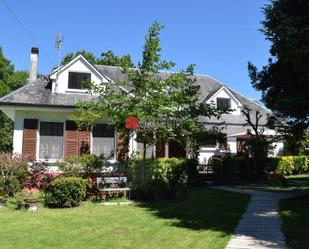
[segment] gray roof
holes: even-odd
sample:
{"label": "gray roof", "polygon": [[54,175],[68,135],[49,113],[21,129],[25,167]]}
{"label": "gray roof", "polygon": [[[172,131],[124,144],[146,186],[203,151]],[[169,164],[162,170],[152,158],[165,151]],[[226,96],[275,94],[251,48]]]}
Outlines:
{"label": "gray roof", "polygon": [[0,99],[0,105],[26,105],[41,106],[68,107],[72,108],[76,105],[78,101],[86,101],[90,100],[94,98],[92,95],[87,93],[83,94],[78,93],[70,94],[58,93],[56,94],[51,92],[51,83],[49,79],[45,77],[42,77],[32,82],[27,84],[13,92],[1,98]]}
{"label": "gray roof", "polygon": [[[48,77],[41,77],[35,81],[27,84],[15,91],[1,98],[0,99],[0,105],[25,105],[59,107],[65,107],[72,108],[76,105],[78,101],[87,101],[95,99],[95,97],[88,93],[51,93],[51,83]],[[211,77],[204,75],[195,75],[196,83],[200,86],[201,92],[200,97],[200,101],[208,99],[224,85]],[[125,74],[123,74],[123,69],[119,67],[110,66],[96,65],[95,67],[105,76],[115,82],[124,81],[128,80]],[[232,115],[226,114],[221,117],[220,120],[213,118],[201,117],[200,121],[205,122],[218,123],[223,121],[230,124],[237,124],[244,123],[246,119],[241,115]],[[225,85],[231,92],[244,106],[248,106],[250,109],[257,110],[264,114],[270,114],[269,111],[256,102],[248,99]],[[158,75],[159,78],[167,78],[172,72],[160,72]],[[130,91],[133,87],[127,86],[125,88]]]}

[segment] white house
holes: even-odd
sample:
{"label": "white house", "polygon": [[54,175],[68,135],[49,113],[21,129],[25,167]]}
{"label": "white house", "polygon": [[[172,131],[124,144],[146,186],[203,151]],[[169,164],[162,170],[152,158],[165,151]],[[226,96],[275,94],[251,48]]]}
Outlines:
{"label": "white house", "polygon": [[[36,74],[38,59],[38,49],[33,48],[31,56],[31,69],[29,81],[26,85],[0,99],[0,108],[14,123],[13,152],[27,155],[33,159],[45,161],[52,164],[70,155],[78,155],[85,149],[97,155],[116,162],[121,157],[120,152],[122,146],[121,137],[103,121],[98,123],[91,132],[77,130],[76,124],[69,119],[68,115],[74,112],[74,108],[77,102],[81,100],[86,101],[98,97],[81,88],[81,82],[89,78],[93,83],[102,85],[123,80],[125,76],[120,67],[93,65],[80,55],[73,59],[65,65],[56,69],[47,77],[36,78]],[[265,117],[261,121],[260,129],[265,129],[266,117],[270,112],[258,103],[243,96],[225,85],[206,75],[195,75],[196,81],[201,87],[200,101],[212,102],[219,106],[229,107],[235,111],[228,114],[224,114],[220,119],[201,117],[200,121],[210,128],[214,126],[221,127],[222,132],[226,134],[226,142],[227,146],[223,146],[213,139],[207,140],[201,148],[199,157],[200,163],[206,163],[212,155],[228,153],[235,154],[243,153],[243,145],[247,137],[247,132],[250,127],[244,125],[246,121],[240,110],[246,105],[253,110],[259,110]],[[176,142],[172,141],[160,150],[157,154],[164,157],[186,156],[185,152]],[[127,154],[129,155],[141,153],[142,147],[135,138],[131,138]],[[281,140],[275,144],[276,155],[282,148],[283,144]],[[167,72],[161,72],[158,77],[166,77]],[[155,152],[156,148],[149,148],[148,154]],[[118,91],[127,91],[130,90],[120,86]],[[270,135],[275,131],[265,130]]]}

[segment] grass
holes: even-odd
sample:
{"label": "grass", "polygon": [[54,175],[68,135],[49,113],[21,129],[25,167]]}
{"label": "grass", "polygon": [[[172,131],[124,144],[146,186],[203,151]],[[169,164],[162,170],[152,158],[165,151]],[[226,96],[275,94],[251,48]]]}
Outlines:
{"label": "grass", "polygon": [[309,194],[309,174],[303,174],[301,175],[295,175],[287,176],[287,179],[288,183],[286,187],[280,186],[273,186],[268,183],[268,182],[264,181],[256,183],[248,183],[239,185],[236,187],[244,188],[255,189],[259,190],[274,191],[286,192],[302,194]]}
{"label": "grass", "polygon": [[309,195],[304,196],[300,196],[292,198],[286,199],[282,199],[280,202],[280,214],[283,221],[283,226],[282,228],[286,238],[286,245],[288,249],[308,249],[309,243],[309,214],[308,210],[309,204]]}
{"label": "grass", "polygon": [[135,203],[130,206],[104,206],[86,202],[80,207],[72,209],[47,209],[43,208],[36,212],[22,211],[14,211],[6,208],[0,209],[0,218],[1,222],[0,231],[0,248],[24,248],[119,248],[154,248],[158,249],[163,248],[204,248],[213,249],[225,247],[241,215],[245,210],[250,197],[246,195],[215,190],[191,189],[184,200],[175,200],[155,202],[145,202]]}

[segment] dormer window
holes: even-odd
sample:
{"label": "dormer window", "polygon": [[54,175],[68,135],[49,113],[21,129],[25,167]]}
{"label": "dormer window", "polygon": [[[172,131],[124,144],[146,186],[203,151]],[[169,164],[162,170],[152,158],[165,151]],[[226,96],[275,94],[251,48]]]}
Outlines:
{"label": "dormer window", "polygon": [[83,85],[84,82],[91,81],[91,74],[89,73],[71,72],[69,72],[69,76],[68,87],[70,89],[84,89]]}
{"label": "dormer window", "polygon": [[217,103],[217,108],[220,109],[231,109],[231,99],[227,98],[218,98],[216,99]]}

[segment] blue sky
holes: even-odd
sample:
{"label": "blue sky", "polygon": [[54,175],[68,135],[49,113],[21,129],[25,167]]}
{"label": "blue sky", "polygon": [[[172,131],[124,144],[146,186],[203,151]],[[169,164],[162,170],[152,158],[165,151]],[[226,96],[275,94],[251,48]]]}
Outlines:
{"label": "blue sky", "polygon": [[[70,1],[47,0],[43,1],[35,0],[20,1],[16,0],[5,0],[9,5],[40,46],[39,71],[44,74],[48,74],[57,62],[57,53],[54,45],[56,31],[64,34],[64,44],[63,55],[82,49],[91,51],[98,56],[104,51],[111,49],[118,55],[130,54],[135,62],[141,61],[141,53],[145,35],[149,26],[156,20],[166,26],[161,35],[162,54],[164,59],[176,62],[175,71],[185,68],[191,63],[196,64],[196,73],[209,75],[226,84],[250,98],[260,99],[261,94],[252,88],[247,70],[247,62],[252,60],[259,68],[267,63],[269,44],[258,30],[263,17],[261,9],[267,2],[266,0],[198,0],[184,1],[158,0],[154,1],[136,0],[122,0],[106,1],[94,0],[84,1],[80,0]],[[0,45],[3,49],[6,57],[14,64],[16,69],[22,69],[27,70],[29,66],[30,48],[36,45],[23,30],[5,6],[0,0],[0,22],[1,26]]]}

